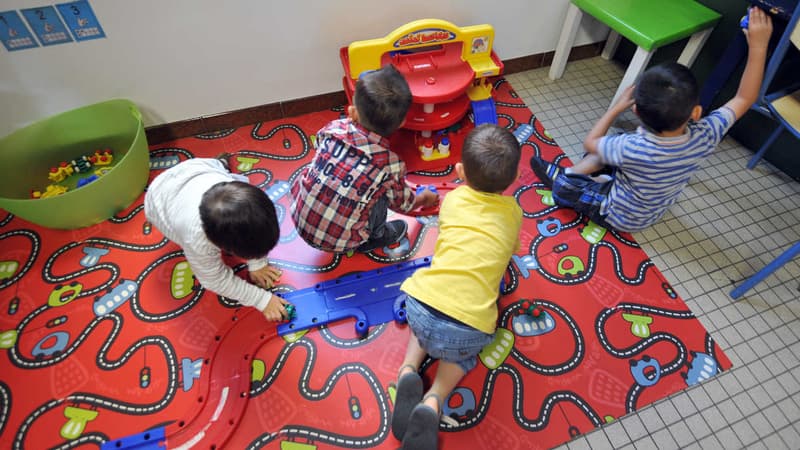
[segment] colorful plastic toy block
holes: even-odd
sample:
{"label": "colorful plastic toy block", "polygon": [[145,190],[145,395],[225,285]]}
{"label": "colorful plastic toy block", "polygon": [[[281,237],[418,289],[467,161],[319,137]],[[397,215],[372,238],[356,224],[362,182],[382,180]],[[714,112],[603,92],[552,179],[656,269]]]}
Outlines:
{"label": "colorful plastic toy block", "polygon": [[77,181],[76,186],[77,187],[79,188],[99,179],[99,177],[96,173],[87,177],[82,178]]}
{"label": "colorful plastic toy block", "polygon": [[41,193],[39,197],[34,198],[47,198],[56,196],[64,194],[69,188],[63,186],[57,185],[48,185],[44,193]]}
{"label": "colorful plastic toy block", "polygon": [[75,159],[71,161],[72,167],[76,173],[83,173],[87,172],[91,169],[92,165],[91,161],[90,161],[89,157],[85,156],[80,157]]}

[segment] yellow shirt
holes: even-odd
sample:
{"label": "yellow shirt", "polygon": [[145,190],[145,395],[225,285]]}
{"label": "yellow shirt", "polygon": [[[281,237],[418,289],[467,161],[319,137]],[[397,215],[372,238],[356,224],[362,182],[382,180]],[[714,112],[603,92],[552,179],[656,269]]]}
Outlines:
{"label": "yellow shirt", "polygon": [[433,308],[449,316],[486,333],[494,333],[498,314],[496,301],[499,295],[500,282],[511,257],[519,249],[519,234],[522,218],[522,211],[513,197],[476,191],[468,186],[460,186],[446,195],[440,209],[439,222],[439,232],[431,265],[427,268],[419,269],[401,285],[401,290]]}

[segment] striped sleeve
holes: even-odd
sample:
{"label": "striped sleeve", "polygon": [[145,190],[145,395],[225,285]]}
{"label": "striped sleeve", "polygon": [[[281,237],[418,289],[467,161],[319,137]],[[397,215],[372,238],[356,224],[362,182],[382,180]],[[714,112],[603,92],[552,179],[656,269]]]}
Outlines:
{"label": "striped sleeve", "polygon": [[600,139],[597,146],[597,151],[598,155],[605,164],[616,167],[621,167],[624,163],[624,150],[629,134],[617,134],[615,135],[605,136]]}
{"label": "striped sleeve", "polygon": [[713,145],[718,144],[733,125],[737,119],[733,110],[724,106],[711,112],[709,115],[697,122],[697,126],[708,131],[710,137],[713,141]]}

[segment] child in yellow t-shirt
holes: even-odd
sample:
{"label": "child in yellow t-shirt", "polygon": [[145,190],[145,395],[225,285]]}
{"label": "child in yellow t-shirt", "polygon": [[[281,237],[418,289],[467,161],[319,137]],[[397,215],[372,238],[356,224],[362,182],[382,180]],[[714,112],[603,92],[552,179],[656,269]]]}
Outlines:
{"label": "child in yellow t-shirt", "polygon": [[[396,438],[403,440],[403,448],[436,448],[442,403],[465,374],[476,366],[476,357],[482,348],[493,340],[498,316],[497,301],[500,281],[512,255],[518,249],[522,212],[514,198],[502,194],[519,175],[520,146],[511,132],[495,125],[486,124],[476,128],[466,137],[462,152],[462,160],[455,167],[459,176],[466,183],[448,194],[441,205],[439,219],[439,233],[430,267],[418,270],[402,284],[401,289],[406,295],[406,312],[411,332],[405,358],[399,372],[392,430]],[[440,361],[433,384],[423,398],[423,383],[418,371],[427,354]]]}

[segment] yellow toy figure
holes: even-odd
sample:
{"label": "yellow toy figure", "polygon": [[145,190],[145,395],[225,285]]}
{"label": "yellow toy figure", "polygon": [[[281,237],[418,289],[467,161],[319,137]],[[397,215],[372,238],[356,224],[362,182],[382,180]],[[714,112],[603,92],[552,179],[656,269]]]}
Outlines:
{"label": "yellow toy figure", "polygon": [[63,194],[69,189],[65,187],[58,185],[48,185],[44,193],[40,191],[36,190],[31,191],[31,197],[35,199],[52,197]]}
{"label": "yellow toy figure", "polygon": [[72,166],[65,162],[61,162],[58,167],[54,167],[50,169],[50,173],[48,175],[48,179],[54,182],[60,182],[62,181],[75,172]]}
{"label": "yellow toy figure", "polygon": [[113,153],[110,149],[106,149],[101,152],[100,150],[96,150],[93,156],[90,157],[90,161],[93,165],[98,166],[106,166],[110,165],[113,161]]}

